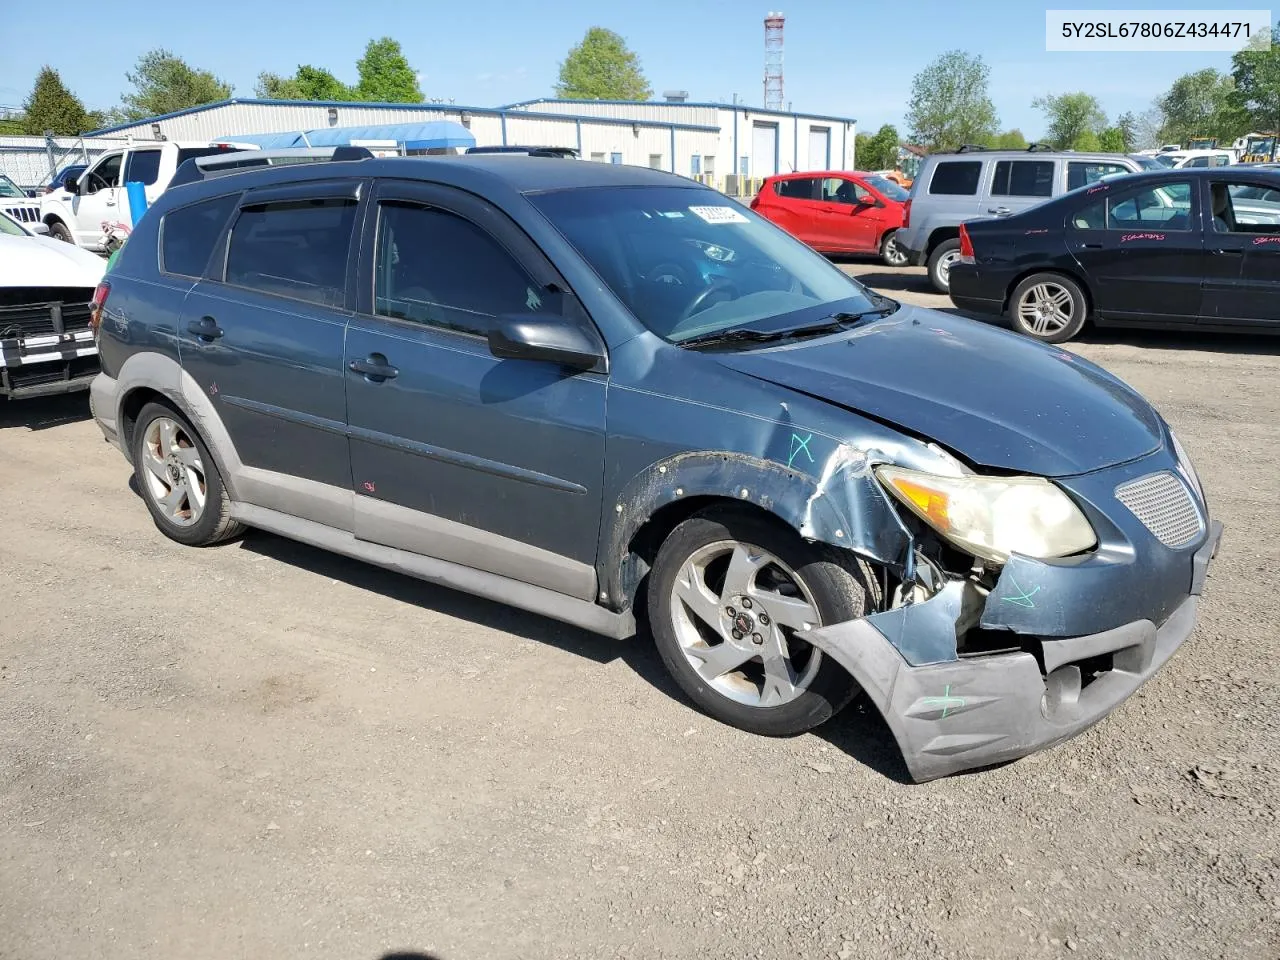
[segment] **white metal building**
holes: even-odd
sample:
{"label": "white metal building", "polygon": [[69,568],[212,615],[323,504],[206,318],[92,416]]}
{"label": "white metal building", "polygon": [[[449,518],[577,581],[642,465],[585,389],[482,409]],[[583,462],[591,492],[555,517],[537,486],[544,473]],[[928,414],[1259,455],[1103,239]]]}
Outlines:
{"label": "white metal building", "polygon": [[584,160],[647,166],[695,178],[736,196],[753,194],[763,176],[795,170],[854,169],[855,120],[844,118],[768,111],[744,105],[663,101],[581,101],[538,99],[496,108],[477,108],[438,104],[382,104],[244,99],[236,98],[94,132],[94,136],[211,140],[330,127],[345,127],[450,120],[468,128],[477,145],[538,145],[575,147]]}

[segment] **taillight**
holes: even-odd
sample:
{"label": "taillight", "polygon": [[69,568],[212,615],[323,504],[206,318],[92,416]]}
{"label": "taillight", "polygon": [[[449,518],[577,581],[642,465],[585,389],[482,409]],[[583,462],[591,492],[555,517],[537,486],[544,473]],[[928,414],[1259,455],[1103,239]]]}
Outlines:
{"label": "taillight", "polygon": [[962,223],[959,228],[960,249],[958,262],[970,264],[975,262],[974,248],[966,226]]}
{"label": "taillight", "polygon": [[103,280],[97,286],[90,304],[89,317],[89,327],[96,343],[98,338],[101,324],[102,314],[111,286],[109,281]]}
{"label": "taillight", "polygon": [[904,203],[903,214],[903,228],[909,227],[910,223],[910,217],[912,202],[910,198]]}

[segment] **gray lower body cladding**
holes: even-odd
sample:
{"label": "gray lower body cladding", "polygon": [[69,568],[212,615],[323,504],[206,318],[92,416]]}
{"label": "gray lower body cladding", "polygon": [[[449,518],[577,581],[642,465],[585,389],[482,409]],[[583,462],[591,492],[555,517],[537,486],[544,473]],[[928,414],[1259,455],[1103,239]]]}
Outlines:
{"label": "gray lower body cladding", "polygon": [[[1012,760],[1061,744],[1097,723],[1137,690],[1167,662],[1192,632],[1205,573],[1220,541],[1222,526],[1215,520],[1207,540],[1194,557],[1191,592],[1159,627],[1150,620],[1135,621],[1101,633],[1043,642],[1044,671],[1031,652],[1000,654],[912,666],[870,618],[837,624],[814,631],[807,639],[847,669],[882,713],[896,739],[911,777],[920,782]],[[1081,663],[1110,653],[1112,667],[1083,688]]]}

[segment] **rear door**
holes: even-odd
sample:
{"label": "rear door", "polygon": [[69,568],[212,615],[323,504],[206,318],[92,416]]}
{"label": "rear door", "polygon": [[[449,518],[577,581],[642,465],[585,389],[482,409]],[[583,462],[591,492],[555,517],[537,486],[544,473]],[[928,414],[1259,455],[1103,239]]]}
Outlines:
{"label": "rear door", "polygon": [[1047,159],[1034,159],[1020,160],[1004,159],[994,162],[988,194],[988,201],[982,212],[987,216],[1004,217],[1018,212],[1053,196],[1056,172],[1056,161]]}
{"label": "rear door", "polygon": [[381,185],[367,221],[361,259],[360,308],[348,331],[346,389],[356,496],[355,521],[359,538],[493,572],[584,599],[595,597],[594,566],[602,496],[607,376],[603,372],[571,371],[549,362],[495,358],[486,339],[497,315],[556,314],[567,324],[591,324],[564,281],[527,236],[502,213],[470,194],[425,182],[389,181]]}
{"label": "rear door", "polygon": [[807,244],[821,248],[821,205],[818,200],[819,180],[813,177],[788,177],[772,181],[761,193],[758,211],[776,224]]}
{"label": "rear door", "polygon": [[1206,235],[1206,270],[1202,322],[1209,324],[1274,325],[1280,323],[1280,189],[1272,182],[1250,175],[1231,176],[1225,170],[1221,175],[1204,181],[1201,200],[1209,214]]}
{"label": "rear door", "polygon": [[1204,270],[1204,236],[1199,217],[1200,204],[1190,179],[1162,181],[1124,189],[1095,186],[1096,196],[1083,195],[1068,221],[1068,247],[1084,271],[1094,298],[1095,309],[1103,319],[1125,323],[1194,323],[1199,315]]}
{"label": "rear door", "polygon": [[[163,187],[157,184],[160,178],[163,155],[163,151],[160,147],[132,148],[128,153],[125,163],[122,183],[141,182],[144,186],[144,190],[148,203],[155,202]],[[127,224],[132,225],[130,203],[127,187],[121,190],[120,199],[121,220]]]}
{"label": "rear door", "polygon": [[242,497],[252,503],[343,529],[351,530],[351,472],[346,427],[344,344],[346,325],[352,313],[353,244],[365,182],[347,179],[258,188],[239,197],[229,233],[202,280],[189,292],[178,328],[182,365],[204,394],[212,399],[244,469],[238,480]]}

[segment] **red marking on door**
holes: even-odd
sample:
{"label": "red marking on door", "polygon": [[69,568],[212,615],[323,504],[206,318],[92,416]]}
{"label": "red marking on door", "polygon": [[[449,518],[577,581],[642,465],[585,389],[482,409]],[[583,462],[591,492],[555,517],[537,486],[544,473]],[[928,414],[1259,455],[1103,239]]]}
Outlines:
{"label": "red marking on door", "polygon": [[371,493],[375,493],[376,487],[374,483],[370,481],[365,481],[362,485],[365,491]]}

